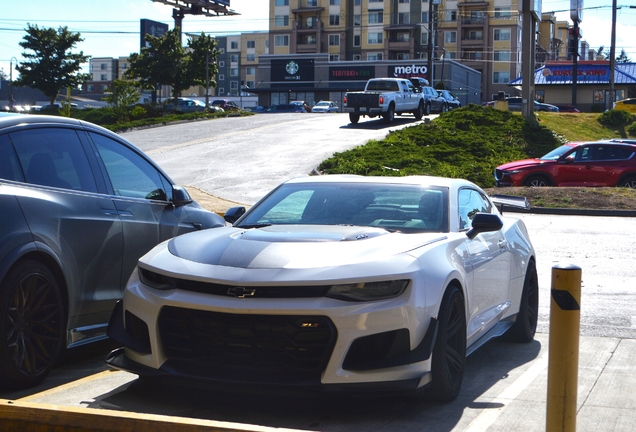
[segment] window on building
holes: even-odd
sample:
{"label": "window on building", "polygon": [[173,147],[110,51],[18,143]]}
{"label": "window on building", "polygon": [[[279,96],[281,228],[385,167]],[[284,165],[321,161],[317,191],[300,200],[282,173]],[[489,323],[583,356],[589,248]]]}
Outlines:
{"label": "window on building", "polygon": [[445,21],[449,22],[453,22],[456,21],[457,17],[457,11],[455,10],[446,10],[445,13]]}
{"label": "window on building", "polygon": [[289,6],[289,0],[275,0],[275,6]]}
{"label": "window on building", "polygon": [[339,26],[340,24],[340,15],[330,15],[329,18],[329,24],[332,26]]}
{"label": "window on building", "polygon": [[409,24],[410,22],[410,13],[408,12],[404,12],[406,13],[399,13],[398,16],[398,24]]}
{"label": "window on building", "polygon": [[468,39],[471,40],[482,40],[483,38],[483,32],[480,30],[471,30],[470,32],[469,30]]}
{"label": "window on building", "polygon": [[447,51],[445,55],[446,57],[453,60],[456,59],[456,52],[454,51]]}
{"label": "window on building", "polygon": [[329,38],[329,45],[332,46],[339,46],[340,44],[340,35],[338,34],[330,34],[328,40]]}
{"label": "window on building", "polygon": [[336,62],[340,61],[340,55],[338,54],[330,54],[329,57],[329,61],[332,62]]}
{"label": "window on building", "polygon": [[250,61],[249,62],[255,61],[255,54],[246,54],[246,61]]}
{"label": "window on building", "polygon": [[234,50],[237,49],[239,49],[239,45],[238,41],[231,41],[230,44],[230,48]]}
{"label": "window on building", "polygon": [[383,56],[383,54],[381,53],[368,53],[367,56],[367,60],[374,61],[382,60]]}
{"label": "window on building", "polygon": [[275,27],[281,27],[288,26],[289,24],[289,16],[287,15],[276,15],[275,18]]}
{"label": "window on building", "polygon": [[330,0],[330,5],[340,5],[340,0]]}
{"label": "window on building", "polygon": [[225,78],[224,74],[219,74],[218,77],[218,81],[224,81],[225,79]]}
{"label": "window on building", "polygon": [[422,12],[422,17],[421,22],[424,23],[428,23],[429,21],[429,17],[428,12]]}
{"label": "window on building", "polygon": [[245,80],[245,88],[247,89],[251,89],[255,88],[255,81],[251,80],[247,80],[246,82]]}
{"label": "window on building", "polygon": [[357,6],[361,5],[361,0],[354,0],[354,5]]}
{"label": "window on building", "polygon": [[511,17],[511,11],[509,7],[495,7],[494,10],[494,17],[497,19],[510,19]]}
{"label": "window on building", "polygon": [[274,38],[274,45],[277,46],[289,46],[289,35],[276,35]]}
{"label": "window on building", "polygon": [[494,32],[494,40],[510,40],[510,29],[495,29]]}
{"label": "window on building", "polygon": [[510,51],[506,50],[502,51],[496,51],[498,50],[494,51],[494,61],[509,62],[510,60]]}
{"label": "window on building", "polygon": [[360,14],[356,14],[355,16],[354,14],[353,20],[354,26],[360,26],[361,24],[361,16]]}
{"label": "window on building", "polygon": [[248,40],[246,43],[246,47],[249,48],[255,48],[255,41],[253,40]]}
{"label": "window on building", "polygon": [[239,86],[239,85],[238,81],[231,81],[230,84],[230,91],[233,93],[237,93]]}
{"label": "window on building", "polygon": [[399,3],[410,3],[410,0],[399,0]]}
{"label": "window on building", "polygon": [[398,33],[396,36],[397,43],[398,42],[409,42],[410,38],[410,33]]}
{"label": "window on building", "polygon": [[107,70],[108,66],[106,63],[101,63],[100,65],[100,69],[103,70]]}
{"label": "window on building", "polygon": [[421,34],[421,44],[425,46],[429,45],[428,44],[428,38],[429,34],[425,32]]}
{"label": "window on building", "polygon": [[246,75],[255,75],[255,67],[247,67],[246,70]]}
{"label": "window on building", "polygon": [[318,5],[318,0],[306,0],[306,6],[309,7],[317,7]]}
{"label": "window on building", "polygon": [[396,56],[397,60],[408,60],[409,58],[409,54],[407,53],[398,53]]}
{"label": "window on building", "polygon": [[232,54],[230,57],[230,62],[233,63],[238,63],[239,61],[239,54]]}
{"label": "window on building", "polygon": [[306,28],[313,28],[317,27],[317,23],[318,23],[317,17],[308,17],[306,20]]}
{"label": "window on building", "polygon": [[224,95],[225,93],[225,89],[222,87],[218,89],[218,94],[220,95]]}
{"label": "window on building", "polygon": [[383,23],[383,12],[381,11],[369,11],[368,16],[368,23],[371,24]]}
{"label": "window on building", "polygon": [[105,92],[109,90],[109,89],[108,85],[102,85],[102,91]]}
{"label": "window on building", "polygon": [[510,73],[508,72],[499,72],[495,71],[493,74],[493,83],[496,84],[507,84],[510,80]]}
{"label": "window on building", "polygon": [[316,44],[316,36],[314,35],[308,35],[303,38],[303,44]]}
{"label": "window on building", "polygon": [[445,43],[456,43],[456,31],[445,31],[444,34],[444,39]]}
{"label": "window on building", "polygon": [[107,74],[101,74],[100,76],[100,80],[102,81],[106,81],[108,78],[107,79]]}
{"label": "window on building", "polygon": [[355,54],[354,56],[353,54],[352,60],[357,61],[361,60],[361,55],[357,54]]}
{"label": "window on building", "polygon": [[218,63],[219,67],[225,67],[225,62],[223,61],[219,61]]}
{"label": "window on building", "polygon": [[383,35],[382,31],[377,33],[368,33],[368,44],[382,44],[383,42]]}
{"label": "window on building", "polygon": [[127,70],[127,63],[121,63],[121,68],[125,70],[126,68]]}
{"label": "window on building", "polygon": [[239,71],[238,68],[231,68],[230,71],[230,76],[237,76],[239,75]]}
{"label": "window on building", "polygon": [[92,92],[94,87],[92,86],[94,85],[87,85],[87,90],[88,92]]}
{"label": "window on building", "polygon": [[361,45],[361,35],[354,35],[353,38],[353,46],[355,46],[357,47]]}

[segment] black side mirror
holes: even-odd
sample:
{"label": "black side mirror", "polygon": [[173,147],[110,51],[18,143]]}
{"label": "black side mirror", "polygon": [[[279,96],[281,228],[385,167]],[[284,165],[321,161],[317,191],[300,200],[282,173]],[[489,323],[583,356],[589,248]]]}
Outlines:
{"label": "black side mirror", "polygon": [[246,211],[245,207],[239,206],[241,207],[233,207],[229,209],[225,212],[224,217],[225,221],[226,221],[232,224],[238,220]]}
{"label": "black side mirror", "polygon": [[189,204],[193,202],[193,200],[188,193],[186,189],[181,186],[175,185],[173,187],[173,204],[176,206],[181,206]]}
{"label": "black side mirror", "polygon": [[471,227],[466,234],[468,238],[473,239],[479,234],[483,232],[491,232],[500,230],[503,226],[503,222],[500,217],[496,214],[486,213],[477,213],[473,218]]}

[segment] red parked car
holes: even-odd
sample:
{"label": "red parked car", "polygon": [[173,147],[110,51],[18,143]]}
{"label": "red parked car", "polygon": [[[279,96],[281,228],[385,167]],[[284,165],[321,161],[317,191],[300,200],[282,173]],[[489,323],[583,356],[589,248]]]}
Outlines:
{"label": "red parked car", "polygon": [[594,142],[569,143],[559,147],[540,158],[523,160],[507,163],[496,168],[494,174],[497,186],[605,186],[609,187],[620,186],[636,188],[636,140],[610,140]]}

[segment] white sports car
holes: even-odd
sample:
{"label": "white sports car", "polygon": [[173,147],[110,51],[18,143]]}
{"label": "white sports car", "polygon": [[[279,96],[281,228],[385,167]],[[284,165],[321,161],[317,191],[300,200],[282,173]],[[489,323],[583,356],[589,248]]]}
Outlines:
{"label": "white sports car", "polygon": [[106,361],[112,366],[148,377],[166,377],[229,385],[297,386],[328,391],[360,391],[393,390],[405,392],[428,389],[433,397],[444,402],[456,397],[461,387],[466,356],[492,337],[504,335],[517,342],[530,342],[534,337],[538,312],[538,288],[534,251],[522,220],[502,217],[493,200],[474,184],[464,180],[429,177],[370,177],[331,175],[294,179],[280,185],[246,212],[244,208],[230,209],[224,217],[234,225],[186,234],[160,244],[140,259],[110,322],[109,335],[125,346],[111,353]]}

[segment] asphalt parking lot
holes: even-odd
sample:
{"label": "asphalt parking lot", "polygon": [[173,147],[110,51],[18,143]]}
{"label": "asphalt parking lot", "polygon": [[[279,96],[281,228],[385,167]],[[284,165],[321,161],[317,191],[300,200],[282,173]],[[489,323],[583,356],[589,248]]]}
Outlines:
{"label": "asphalt parking lot", "polygon": [[[201,430],[265,430],[344,431],[380,430],[395,431],[544,431],[546,420],[550,295],[552,267],[561,263],[571,263],[582,267],[581,328],[577,401],[577,431],[632,431],[636,422],[636,398],[630,390],[636,386],[634,370],[636,355],[636,269],[632,253],[636,218],[563,216],[524,214],[510,215],[525,220],[537,251],[541,297],[538,335],[532,344],[520,345],[491,341],[469,358],[464,385],[458,399],[448,405],[439,405],[417,398],[347,398],[310,395],[260,395],[248,391],[229,393],[147,385],[137,380],[135,375],[107,369],[102,359],[111,347],[104,345],[88,348],[85,354],[59,367],[41,387],[24,392],[0,392],[3,423],[0,430],[9,426],[6,408],[32,405],[51,412],[50,419],[68,428],[73,420],[68,413],[100,412],[123,416],[133,413],[164,421],[175,420],[180,426],[190,422]],[[402,121],[391,127],[373,122],[353,130],[342,115],[324,116],[312,115],[285,127],[270,123],[218,123],[207,129],[202,125],[192,128],[156,128],[143,138],[139,131],[125,136],[148,152],[180,183],[199,187],[239,203],[251,204],[285,176],[306,175],[323,153],[337,151],[412,123],[412,119]],[[78,430],[99,430],[108,422],[98,419]],[[316,137],[310,146],[298,139],[301,130]],[[103,430],[128,430],[119,422],[115,427]]]}

